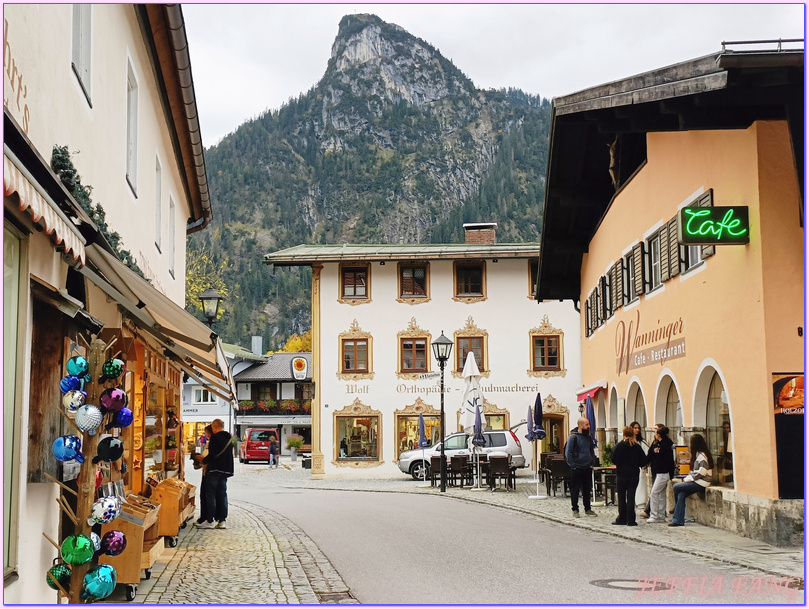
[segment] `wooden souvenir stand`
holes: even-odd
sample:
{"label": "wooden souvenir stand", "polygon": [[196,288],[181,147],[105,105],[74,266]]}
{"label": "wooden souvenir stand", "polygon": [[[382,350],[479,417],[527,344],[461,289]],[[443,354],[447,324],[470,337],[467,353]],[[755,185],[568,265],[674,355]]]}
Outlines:
{"label": "wooden souvenir stand", "polygon": [[152,567],[164,550],[163,541],[158,532],[161,506],[138,495],[128,494],[122,508],[122,512],[116,520],[102,526],[101,536],[112,530],[119,530],[125,535],[127,542],[126,547],[122,553],[116,556],[101,555],[98,562],[112,565],[117,570],[117,583],[126,585],[126,600],[133,601],[137,592],[137,585],[141,579],[141,571],[144,571],[145,579],[150,579]]}
{"label": "wooden souvenir stand", "polygon": [[161,515],[159,521],[158,534],[167,538],[169,547],[176,547],[180,528],[185,528],[187,521],[194,516],[195,507],[196,487],[187,482],[174,478],[167,478],[152,489],[151,500],[161,505]]}

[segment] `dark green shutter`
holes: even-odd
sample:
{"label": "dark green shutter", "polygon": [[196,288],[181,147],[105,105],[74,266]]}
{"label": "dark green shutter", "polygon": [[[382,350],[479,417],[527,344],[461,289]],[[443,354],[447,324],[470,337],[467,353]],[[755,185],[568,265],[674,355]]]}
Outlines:
{"label": "dark green shutter", "polygon": [[680,257],[681,248],[678,243],[677,234],[677,218],[676,216],[671,220],[669,221],[667,226],[669,242],[669,274],[671,279],[680,273],[681,255]]}
{"label": "dark green shutter", "polygon": [[[713,198],[712,189],[709,189],[707,192],[700,196],[696,202],[695,207],[713,207]],[[702,260],[715,254],[715,245],[703,245],[702,247],[701,254]]]}

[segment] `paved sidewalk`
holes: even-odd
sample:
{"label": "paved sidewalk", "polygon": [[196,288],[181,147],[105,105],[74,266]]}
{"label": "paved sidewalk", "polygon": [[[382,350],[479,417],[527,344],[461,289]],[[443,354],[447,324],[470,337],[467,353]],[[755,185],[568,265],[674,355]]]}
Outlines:
{"label": "paved sidewalk", "polygon": [[[177,548],[167,548],[153,567],[151,579],[140,581],[134,603],[151,604],[356,604],[340,575],[304,531],[282,516],[248,502],[230,500],[227,530],[186,528],[181,529]],[[280,468],[270,469],[264,464],[235,464],[237,474],[228,485],[260,486],[270,481],[277,487],[358,491],[432,494],[445,500],[476,502],[533,515],[539,518],[626,539],[628,543],[643,543],[750,569],[793,580],[792,586],[804,589],[804,548],[777,548],[697,523],[675,528],[639,520],[639,527],[620,527],[611,525],[617,514],[617,507],[593,505],[599,517],[572,518],[568,497],[533,499],[537,489],[534,479],[528,471],[519,471],[516,492],[448,488],[446,493],[406,476],[365,480],[338,479],[312,480],[310,471],[285,457]],[[119,585],[114,593],[102,602],[125,603],[125,585]],[[196,484],[194,472],[188,472],[189,481]],[[546,494],[541,484],[540,495]]]}

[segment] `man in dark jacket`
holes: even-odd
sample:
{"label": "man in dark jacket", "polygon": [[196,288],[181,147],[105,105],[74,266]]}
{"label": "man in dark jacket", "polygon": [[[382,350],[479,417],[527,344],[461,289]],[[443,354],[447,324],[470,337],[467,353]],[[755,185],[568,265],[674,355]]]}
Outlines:
{"label": "man in dark jacket", "polygon": [[231,434],[224,430],[224,422],[220,419],[215,419],[211,424],[213,434],[208,445],[208,454],[202,460],[203,464],[207,466],[205,475],[209,477],[209,485],[210,491],[206,497],[209,502],[206,512],[209,516],[213,516],[217,522],[214,528],[225,529],[228,512],[227,491],[227,478],[233,476],[234,470],[234,461]]}
{"label": "man in dark jacket", "polygon": [[578,495],[581,490],[585,514],[593,516],[598,515],[591,508],[592,478],[592,466],[595,460],[594,446],[590,434],[590,424],[587,418],[580,418],[577,423],[578,427],[570,436],[565,447],[565,458],[571,469],[571,478],[570,482],[571,502],[574,517],[579,517]]}

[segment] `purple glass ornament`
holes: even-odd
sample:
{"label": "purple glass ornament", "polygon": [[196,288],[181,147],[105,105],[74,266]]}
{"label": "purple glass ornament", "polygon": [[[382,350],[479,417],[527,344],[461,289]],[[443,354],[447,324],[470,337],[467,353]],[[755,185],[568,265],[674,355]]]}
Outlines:
{"label": "purple glass ornament", "polygon": [[126,396],[125,392],[118,388],[108,388],[101,393],[100,400],[100,405],[108,411],[116,412],[125,406]]}
{"label": "purple glass ornament", "polygon": [[121,554],[124,550],[127,544],[126,538],[123,532],[118,530],[110,530],[101,538],[101,549],[104,554],[111,556],[115,556]]}

